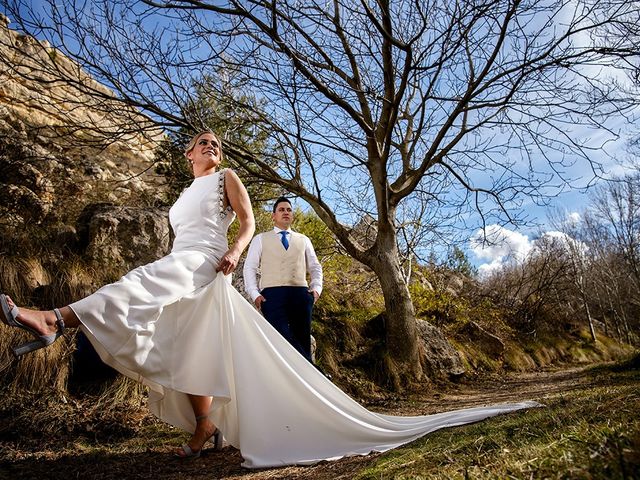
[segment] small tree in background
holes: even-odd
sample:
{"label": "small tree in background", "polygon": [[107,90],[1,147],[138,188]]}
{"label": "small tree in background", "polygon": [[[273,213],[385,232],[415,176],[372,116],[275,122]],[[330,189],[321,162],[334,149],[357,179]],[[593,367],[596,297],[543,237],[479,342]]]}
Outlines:
{"label": "small tree in background", "polygon": [[261,207],[265,201],[276,198],[279,194],[276,186],[247,175],[245,170],[238,170],[233,158],[226,154],[227,143],[236,147],[241,144],[243,149],[256,155],[261,155],[266,148],[268,136],[264,128],[255,123],[255,113],[263,109],[263,104],[252,96],[242,93],[242,86],[229,77],[212,74],[198,81],[195,86],[195,97],[185,108],[185,114],[189,115],[188,125],[169,132],[156,153],[156,171],[165,177],[168,186],[166,204],[173,204],[180,194],[193,181],[193,175],[184,156],[184,148],[193,135],[201,131],[210,130],[220,136],[223,142],[223,160],[220,168],[228,166],[236,169],[248,190],[254,207]]}

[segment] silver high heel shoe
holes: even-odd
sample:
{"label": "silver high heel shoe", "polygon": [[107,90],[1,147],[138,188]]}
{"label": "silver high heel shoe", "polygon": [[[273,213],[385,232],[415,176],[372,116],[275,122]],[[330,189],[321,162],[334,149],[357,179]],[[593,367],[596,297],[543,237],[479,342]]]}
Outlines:
{"label": "silver high heel shoe", "polygon": [[62,336],[65,328],[64,321],[59,309],[56,308],[53,310],[56,317],[58,330],[54,333],[49,335],[41,335],[34,329],[20,322],[17,318],[20,309],[16,306],[10,309],[5,294],[0,294],[0,304],[3,314],[0,320],[8,326],[17,327],[29,331],[36,339],[13,348],[14,355],[18,357],[35,350],[49,346],[58,339],[58,337]]}
{"label": "silver high heel shoe", "polygon": [[222,450],[223,444],[223,436],[221,431],[217,428],[216,428],[212,436],[209,440],[214,444],[213,449],[214,451],[218,451]]}
{"label": "silver high heel shoe", "polygon": [[[194,450],[186,443],[181,445],[180,448],[182,449],[183,455],[176,453],[175,456],[179,458],[185,459],[190,458],[192,459],[199,458],[203,449],[205,444],[210,441],[213,445],[213,450],[218,451],[222,449],[223,443],[223,436],[221,431],[217,428],[216,428],[210,437],[207,438],[204,443],[200,450]],[[196,417],[196,421],[204,419],[209,417],[207,415],[204,415]]]}

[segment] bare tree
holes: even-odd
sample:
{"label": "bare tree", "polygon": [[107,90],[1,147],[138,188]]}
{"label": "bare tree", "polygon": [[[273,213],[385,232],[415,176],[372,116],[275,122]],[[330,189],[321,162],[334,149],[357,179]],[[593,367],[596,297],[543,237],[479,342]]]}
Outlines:
{"label": "bare tree", "polygon": [[594,288],[593,295],[597,301],[597,307],[608,331],[610,324],[617,339],[631,344],[635,341],[631,331],[629,319],[635,317],[634,312],[638,310],[633,305],[633,298],[637,294],[630,279],[628,269],[610,232],[590,211],[586,211],[583,220],[584,237],[589,247],[589,253],[591,257],[591,266],[590,275]]}
{"label": "bare tree", "polygon": [[595,274],[603,277],[601,283],[610,294],[609,301],[616,300],[610,305],[616,324],[620,325],[628,342],[634,341],[633,327],[637,328],[637,322],[628,319],[635,319],[640,308],[640,297],[639,293],[640,283],[640,174],[631,174],[621,178],[614,179],[601,186],[595,191],[585,223],[591,235],[590,243],[597,252],[599,267]]}
{"label": "bare tree", "polygon": [[[600,223],[607,228],[627,267],[636,292],[640,292],[640,175],[636,174],[620,179],[616,179],[599,188],[594,197],[593,214]],[[640,301],[636,296],[636,302]]]}
{"label": "bare tree", "polygon": [[593,313],[603,321],[607,330],[612,320],[616,336],[620,340],[632,343],[636,341],[632,326],[639,307],[637,270],[640,260],[640,204],[638,200],[640,185],[638,174],[633,174],[620,178],[614,178],[598,186],[579,217],[571,217],[559,209],[550,216],[551,225],[563,235],[555,237],[558,247],[556,255],[565,258],[573,288],[567,292],[574,303],[578,304],[588,324],[592,340],[596,340]]}
{"label": "bare tree", "polygon": [[[215,72],[230,72],[251,93],[265,102],[264,110],[256,110],[221,91],[210,94],[253,115],[256,126],[270,131],[268,155],[259,155],[231,143],[227,150],[237,165],[259,179],[275,183],[307,201],[353,257],[376,271],[384,294],[386,311],[386,344],[402,378],[413,379],[423,376],[414,313],[402,265],[404,253],[415,252],[440,225],[465,220],[463,214],[474,210],[482,221],[518,221],[517,208],[525,197],[539,200],[572,183],[571,165],[583,163],[597,176],[600,167],[591,154],[598,146],[574,133],[578,126],[606,129],[609,115],[625,115],[634,98],[606,75],[613,59],[626,69],[638,50],[621,35],[609,41],[602,28],[639,23],[638,2],[626,0],[465,0],[461,1],[309,0],[207,0],[138,1],[128,0],[50,0],[46,15],[34,10],[24,0],[0,0],[7,14],[17,20],[22,31],[45,38],[109,88],[112,98],[144,110],[163,128],[198,127],[198,118],[192,116],[196,87]],[[368,214],[376,220],[376,236],[369,245],[360,244],[351,227]]]}
{"label": "bare tree", "polygon": [[593,258],[587,245],[583,240],[583,227],[578,221],[568,218],[565,211],[558,210],[550,215],[551,225],[563,235],[551,238],[552,243],[556,243],[555,250],[557,255],[563,257],[569,270],[569,276],[575,290],[574,296],[578,296],[577,301],[581,306],[584,313],[592,342],[597,342],[595,328],[590,305],[591,299],[591,275],[592,271],[591,264]]}
{"label": "bare tree", "polygon": [[520,331],[535,336],[541,331],[564,330],[565,323],[560,327],[559,317],[569,317],[573,311],[571,299],[572,279],[570,273],[570,263],[564,246],[551,237],[543,236],[536,240],[534,248],[523,258],[514,258],[486,277],[481,283],[484,294],[505,309],[507,322]]}

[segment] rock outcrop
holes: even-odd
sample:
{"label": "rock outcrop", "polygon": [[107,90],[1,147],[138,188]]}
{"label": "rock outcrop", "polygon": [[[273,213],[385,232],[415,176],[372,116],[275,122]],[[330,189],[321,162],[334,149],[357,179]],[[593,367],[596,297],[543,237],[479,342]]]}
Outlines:
{"label": "rock outcrop", "polygon": [[504,342],[497,336],[484,329],[474,321],[470,321],[465,326],[463,331],[478,349],[487,354],[493,358],[499,358],[504,354],[505,348]]}
{"label": "rock outcrop", "polygon": [[429,378],[440,378],[444,377],[455,378],[459,377],[465,373],[465,369],[463,365],[459,354],[440,329],[428,322],[423,320],[417,320],[418,334],[425,352],[424,360]]}
{"label": "rock outcrop", "polygon": [[30,136],[32,131],[46,139],[51,139],[68,154],[89,157],[98,153],[119,160],[122,166],[126,165],[136,170],[142,162],[152,160],[157,143],[161,138],[161,133],[153,124],[151,120],[136,110],[117,101],[113,93],[86,73],[74,62],[52,47],[45,41],[39,41],[30,36],[22,35],[8,28],[10,21],[6,16],[0,15],[0,128],[14,130],[17,134]]}
{"label": "rock outcrop", "polygon": [[167,211],[163,209],[158,209],[117,206],[108,203],[88,205],[79,216],[76,227],[78,238],[78,247],[84,254],[86,258],[99,265],[106,265],[123,270],[128,270],[140,264],[150,263],[167,254],[170,249],[170,229],[167,217]]}

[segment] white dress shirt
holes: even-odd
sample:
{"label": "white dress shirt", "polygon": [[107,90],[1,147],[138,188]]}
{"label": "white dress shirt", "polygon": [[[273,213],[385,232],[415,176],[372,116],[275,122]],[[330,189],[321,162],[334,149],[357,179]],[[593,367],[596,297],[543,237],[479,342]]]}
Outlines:
{"label": "white dress shirt", "polygon": [[[262,251],[262,233],[254,237],[250,244],[243,268],[244,288],[253,302],[261,294],[258,284],[258,273]],[[321,294],[323,277],[321,264],[318,260],[312,244],[309,238],[302,234],[305,242],[305,254],[306,266],[311,278],[309,289]],[[282,229],[274,227],[273,231],[279,235]],[[288,228],[287,232],[292,232]]]}

